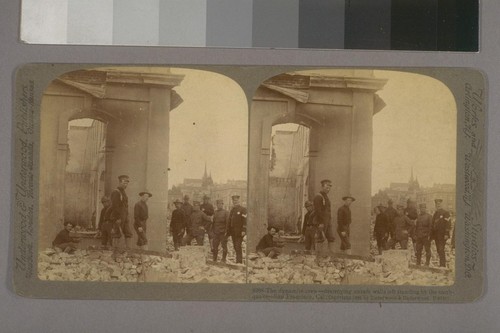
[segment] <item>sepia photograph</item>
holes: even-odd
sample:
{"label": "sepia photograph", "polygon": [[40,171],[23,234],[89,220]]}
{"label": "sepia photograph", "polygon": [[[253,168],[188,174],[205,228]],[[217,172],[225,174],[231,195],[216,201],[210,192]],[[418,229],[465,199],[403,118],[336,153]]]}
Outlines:
{"label": "sepia photograph", "polygon": [[455,99],[445,84],[429,76],[399,71],[318,69],[279,74],[264,81],[253,96],[250,118],[249,196],[249,283],[390,285],[452,285],[455,278],[454,224],[456,208],[456,142],[457,112]]}
{"label": "sepia photograph", "polygon": [[243,258],[246,252],[247,157],[248,117],[246,97],[239,85],[229,78],[213,72],[178,68],[138,67],[113,67],[82,70],[65,73],[52,82],[43,93],[40,114],[41,121],[40,154],[40,198],[38,276],[43,280],[86,281],[203,282],[246,283],[246,271]]}
{"label": "sepia photograph", "polygon": [[[88,282],[97,288],[95,296],[166,299],[226,299],[328,301],[441,301],[474,297],[481,288],[477,244],[482,218],[482,177],[483,145],[481,122],[484,117],[484,78],[479,71],[460,69],[307,68],[251,66],[176,66],[30,65],[20,71],[16,123],[18,172],[15,191],[17,219],[16,266],[26,275],[16,275],[19,288],[28,288],[30,293],[58,296],[44,286],[55,283],[82,282],[69,291],[78,297]],[[129,290],[126,283],[136,283],[137,289]]]}

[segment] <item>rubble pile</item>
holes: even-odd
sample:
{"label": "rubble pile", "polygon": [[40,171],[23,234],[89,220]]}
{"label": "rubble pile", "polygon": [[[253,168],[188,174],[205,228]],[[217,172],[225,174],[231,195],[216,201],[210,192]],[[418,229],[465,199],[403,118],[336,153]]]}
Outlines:
{"label": "rubble pile", "polygon": [[248,283],[254,283],[311,284],[315,283],[322,284],[340,284],[344,278],[346,270],[355,269],[354,265],[346,266],[344,260],[328,260],[318,259],[313,255],[280,255],[277,259],[273,259],[266,257],[259,257],[251,256],[249,261],[248,274]]}
{"label": "rubble pile", "polygon": [[412,250],[387,250],[380,256],[375,256],[375,262],[352,259],[330,257],[324,258],[318,258],[313,255],[280,255],[277,259],[273,259],[256,255],[249,255],[248,283],[308,284],[327,284],[331,285],[340,284],[358,285],[356,284],[385,285],[449,285],[454,284],[454,268],[439,268],[437,264],[431,262],[432,268],[410,266],[409,263],[412,258]]}
{"label": "rubble pile", "polygon": [[180,251],[172,252],[164,256],[139,253],[118,252],[103,250],[76,250],[74,254],[60,253],[50,249],[40,252],[38,259],[38,275],[41,280],[76,281],[111,281],[134,282],[142,281],[148,282],[229,283],[244,283],[246,279],[244,265],[234,265],[236,269],[230,265],[213,265],[207,264],[207,257],[210,250],[209,245],[204,247],[192,246],[181,247]]}

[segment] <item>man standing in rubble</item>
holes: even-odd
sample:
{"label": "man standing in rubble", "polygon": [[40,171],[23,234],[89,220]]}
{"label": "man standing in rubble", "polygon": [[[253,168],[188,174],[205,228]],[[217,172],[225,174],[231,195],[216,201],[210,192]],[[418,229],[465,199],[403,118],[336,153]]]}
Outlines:
{"label": "man standing in rubble", "polygon": [[191,214],[188,219],[187,232],[184,238],[183,243],[186,245],[191,245],[192,240],[196,238],[196,245],[201,246],[204,244],[204,238],[206,230],[211,222],[211,218],[201,211],[199,201],[193,201],[193,210]]}
{"label": "man standing in rubble", "polygon": [[395,239],[395,232],[394,219],[398,214],[397,210],[393,207],[393,201],[394,200],[390,199],[387,202],[388,206],[385,211],[384,214],[385,214],[387,218],[388,230],[390,238],[390,242],[388,243],[392,244],[391,248],[394,249],[396,244]]}
{"label": "man standing in rubble", "polygon": [[212,251],[213,255],[213,261],[216,262],[218,257],[219,244],[222,246],[222,257],[221,261],[225,263],[228,251],[227,244],[227,237],[226,235],[228,226],[229,216],[229,212],[223,208],[223,200],[219,199],[216,202],[217,209],[215,211],[213,215],[212,229],[213,237],[213,247]]}
{"label": "man standing in rubble", "polygon": [[433,216],[432,221],[432,230],[431,237],[434,241],[436,246],[436,250],[438,254],[441,267],[446,267],[445,245],[447,240],[450,238],[451,221],[450,213],[442,208],[443,199],[435,199],[435,204],[436,210]]}
{"label": "man standing in rubble", "polygon": [[318,229],[317,220],[313,217],[315,217],[314,207],[312,201],[306,201],[305,206],[307,212],[304,217],[304,220],[302,228],[302,236],[305,242],[305,251],[308,252],[316,249],[315,239]]}
{"label": "man standing in rubble", "polygon": [[337,231],[341,239],[340,250],[347,254],[351,254],[350,234],[351,214],[350,207],[351,203],[355,201],[354,197],[348,195],[343,197],[344,204],[338,209],[337,214],[337,224],[338,222]]}
{"label": "man standing in rubble", "polygon": [[228,230],[227,235],[231,237],[236,255],[236,263],[242,263],[242,245],[243,239],[246,234],[246,227],[247,209],[240,205],[240,195],[233,195],[232,197],[233,207],[230,212],[229,217],[228,226]]}
{"label": "man standing in rubble", "polygon": [[108,245],[111,246],[113,245],[112,238],[112,230],[113,226],[109,219],[109,212],[107,215],[107,212],[111,204],[110,200],[108,196],[104,196],[100,199],[103,206],[100,212],[98,224],[98,233],[101,238],[101,244],[103,248],[107,248]]}
{"label": "man standing in rubble", "polygon": [[181,207],[182,203],[178,198],[174,202],[175,208],[172,213],[170,224],[170,231],[173,237],[174,249],[177,252],[182,244],[182,242],[187,225],[188,219],[185,214],[183,209]]}
{"label": "man standing in rubble", "polygon": [[118,177],[119,183],[118,187],[111,192],[110,197],[111,202],[109,219],[114,225],[120,239],[122,232],[125,240],[125,247],[127,250],[130,246],[130,240],[132,236],[132,233],[130,229],[128,218],[128,199],[127,195],[125,191],[130,181],[129,176],[125,175],[121,175]]}
{"label": "man standing in rubble", "polygon": [[426,258],[425,265],[429,267],[431,256],[431,240],[430,240],[432,228],[432,216],[427,213],[425,202],[419,205],[420,213],[417,218],[416,223],[414,237],[416,241],[416,255],[417,265],[421,265],[421,259],[423,248],[425,248]]}
{"label": "man standing in rubble", "polygon": [[394,219],[394,239],[391,239],[390,242],[391,248],[395,248],[395,244],[399,242],[401,249],[407,249],[409,235],[411,235],[413,231],[414,226],[411,221],[404,213],[404,205],[397,205],[397,209],[398,215]]}
{"label": "man standing in rubble", "polygon": [[[416,206],[416,202],[414,201],[410,198],[408,198],[407,201],[407,206],[404,211],[404,213],[412,222],[415,225],[419,214],[418,213]],[[413,247],[416,256],[416,240],[413,235],[411,235]]]}
{"label": "man standing in rubble", "polygon": [[[325,179],[320,182],[321,186],[320,192],[314,197],[313,201],[313,205],[315,213],[315,216],[318,222],[318,229],[320,233],[323,231],[328,242],[328,247],[330,252],[333,252],[334,235],[332,226],[331,205],[328,195],[332,187],[332,183],[330,179]],[[321,242],[321,239],[317,240]]]}
{"label": "man standing in rubble", "polygon": [[146,230],[147,228],[146,224],[149,217],[148,210],[147,202],[152,195],[150,192],[145,191],[139,193],[140,200],[135,204],[134,209],[134,228],[138,236],[137,245],[141,250],[148,250],[147,246],[148,242],[146,234]]}
{"label": "man standing in rubble", "polygon": [[[214,208],[212,204],[210,202],[210,197],[204,194],[203,198],[203,202],[200,206],[200,210],[208,216],[211,217],[214,215]],[[213,244],[213,232],[212,227],[214,227],[210,224],[211,225],[207,225],[207,232],[212,253],[214,249]]]}

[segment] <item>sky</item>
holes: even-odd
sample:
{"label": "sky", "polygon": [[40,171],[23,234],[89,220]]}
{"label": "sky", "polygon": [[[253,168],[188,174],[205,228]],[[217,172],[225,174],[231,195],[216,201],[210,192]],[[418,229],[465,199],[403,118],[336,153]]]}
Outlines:
{"label": "sky", "polygon": [[372,193],[389,186],[391,182],[406,182],[410,179],[411,167],[421,186],[429,187],[436,183],[456,184],[456,106],[454,98],[450,90],[441,82],[433,78],[417,74],[386,71],[375,71],[373,75],[377,78],[385,78],[389,80],[384,88],[377,93],[387,105],[373,118],[373,157],[372,180]]}
{"label": "sky", "polygon": [[174,89],[183,99],[183,103],[170,112],[169,187],[182,183],[184,178],[202,178],[206,161],[208,173],[211,172],[213,180],[218,183],[224,183],[228,180],[247,180],[248,128],[248,104],[243,91],[237,83],[222,75],[206,71],[174,68],[170,70],[174,74],[185,74],[182,84]]}

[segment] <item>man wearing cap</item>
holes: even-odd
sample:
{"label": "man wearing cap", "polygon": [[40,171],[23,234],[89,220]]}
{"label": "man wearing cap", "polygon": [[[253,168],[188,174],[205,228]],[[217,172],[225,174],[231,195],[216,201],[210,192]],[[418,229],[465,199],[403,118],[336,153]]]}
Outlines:
{"label": "man wearing cap", "polygon": [[385,214],[387,218],[388,228],[389,233],[392,246],[392,249],[394,249],[396,244],[395,239],[395,234],[394,219],[398,214],[397,210],[393,207],[393,201],[394,200],[390,199],[387,202],[388,206],[385,210]]}
{"label": "man wearing cap", "polygon": [[376,212],[377,210],[374,228],[374,237],[377,241],[377,245],[379,256],[386,248],[386,243],[388,239],[389,233],[389,226],[387,217],[385,213],[386,207],[380,204],[376,208]]}
{"label": "man wearing cap", "polygon": [[236,254],[236,263],[242,263],[242,243],[243,239],[246,234],[246,224],[247,210],[240,205],[240,195],[233,195],[232,197],[233,207],[230,212],[228,220],[228,228],[227,235],[230,235],[232,240],[234,249]]}
{"label": "man wearing cap", "polygon": [[315,237],[318,231],[317,221],[314,217],[315,215],[313,203],[310,201],[306,201],[305,206],[307,211],[304,217],[304,222],[302,228],[302,234],[304,238],[305,244],[305,250],[307,251],[316,250],[315,241]]}
{"label": "man wearing cap", "polygon": [[201,211],[199,201],[193,201],[193,210],[191,214],[188,219],[187,230],[186,236],[184,237],[183,242],[186,245],[191,245],[192,240],[196,238],[196,245],[201,246],[204,244],[204,240],[205,232],[211,222],[211,218]]}
{"label": "man wearing cap", "polygon": [[110,200],[108,196],[104,196],[100,199],[103,206],[100,212],[100,215],[98,223],[98,228],[101,238],[101,244],[103,247],[112,246],[112,232],[113,224],[106,218],[106,214],[111,204]]}
{"label": "man wearing cap", "polygon": [[350,242],[350,234],[351,214],[350,207],[351,203],[355,201],[354,197],[348,195],[343,197],[344,204],[338,209],[337,214],[337,221],[338,225],[337,227],[337,231],[340,237],[341,242],[340,246],[340,250],[345,253],[350,254],[351,245]]}
{"label": "man wearing cap", "polygon": [[328,194],[332,188],[332,184],[331,180],[325,179],[320,182],[321,186],[320,192],[314,197],[313,201],[313,205],[315,213],[315,217],[318,222],[318,229],[320,232],[323,231],[328,242],[329,251],[333,251],[334,234],[331,222],[332,218],[331,213],[331,203],[328,197]]}
{"label": "man wearing cap", "polygon": [[193,210],[193,206],[189,203],[190,198],[188,195],[184,195],[183,199],[184,201],[181,207],[183,210],[185,214],[185,216],[189,217],[191,214]]}
{"label": "man wearing cap", "polygon": [[132,237],[132,233],[129,226],[128,215],[128,199],[127,195],[125,191],[130,181],[128,175],[121,175],[118,177],[119,183],[117,188],[112,191],[110,195],[111,205],[109,209],[110,210],[109,219],[114,225],[119,237],[121,237],[121,233],[125,234],[124,235],[125,241],[125,248],[130,248],[130,238]]}
{"label": "man wearing cap", "polygon": [[435,204],[436,210],[432,218],[432,228],[431,237],[434,241],[436,246],[436,250],[438,254],[441,268],[446,266],[445,247],[446,241],[449,239],[450,235],[451,224],[450,220],[450,213],[442,208],[443,199],[435,199]]}
{"label": "man wearing cap", "polygon": [[172,235],[173,239],[174,247],[175,251],[178,251],[180,246],[182,245],[182,240],[184,236],[185,230],[187,226],[187,222],[188,218],[186,216],[182,208],[182,203],[178,198],[174,202],[175,208],[172,213],[170,224],[170,231]]}
{"label": "man wearing cap", "polygon": [[426,259],[425,265],[429,267],[431,256],[431,243],[430,239],[432,227],[432,216],[429,214],[427,212],[425,203],[420,203],[419,206],[420,213],[417,218],[416,223],[414,237],[416,241],[416,255],[417,265],[421,265],[421,260],[423,248],[425,247]]}
{"label": "man wearing cap", "polygon": [[[404,213],[412,222],[415,225],[419,214],[418,213],[416,206],[416,202],[414,201],[410,198],[408,198],[407,201],[407,206],[404,211]],[[411,235],[413,247],[416,255],[416,240],[413,235]]]}
{"label": "man wearing cap", "polygon": [[147,243],[148,243],[146,235],[146,223],[149,216],[148,213],[148,209],[147,202],[150,197],[152,197],[152,194],[146,191],[139,193],[140,200],[135,204],[134,209],[134,228],[138,236],[137,245],[141,250],[147,250]]}
{"label": "man wearing cap", "polygon": [[[210,197],[204,194],[203,198],[203,202],[200,206],[200,210],[208,216],[211,217],[214,215],[214,208],[212,204],[210,202]],[[207,232],[211,249],[212,253],[213,251],[213,234],[212,225],[211,223],[207,225]]]}
{"label": "man wearing cap", "polygon": [[390,244],[391,248],[395,248],[395,244],[399,242],[401,249],[407,249],[409,235],[411,235],[413,231],[414,226],[411,221],[404,213],[404,205],[397,205],[397,209],[398,215],[394,219],[394,238],[390,240]]}
{"label": "man wearing cap", "polygon": [[228,251],[227,244],[227,239],[226,235],[228,226],[229,214],[227,210],[223,208],[223,200],[219,199],[216,202],[217,209],[215,211],[213,215],[212,230],[213,236],[213,240],[212,244],[213,246],[212,250],[213,256],[213,262],[217,261],[218,255],[219,245],[222,245],[222,257],[221,261],[225,263]]}

